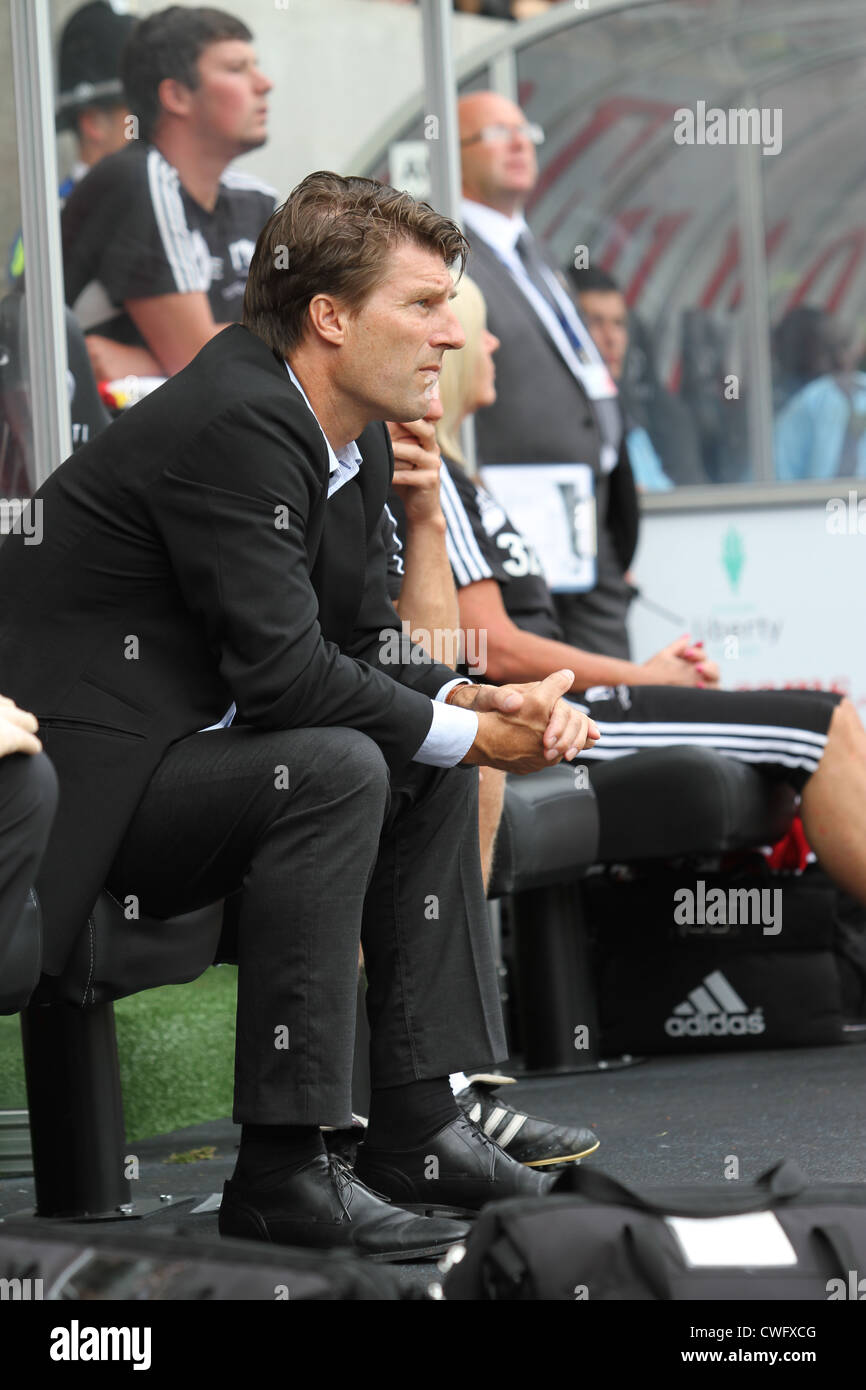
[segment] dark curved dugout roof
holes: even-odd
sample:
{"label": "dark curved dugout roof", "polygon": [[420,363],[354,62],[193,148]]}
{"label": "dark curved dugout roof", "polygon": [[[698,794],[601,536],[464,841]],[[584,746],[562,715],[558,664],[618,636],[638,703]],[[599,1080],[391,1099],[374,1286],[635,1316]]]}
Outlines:
{"label": "dark curved dugout roof", "polygon": [[[514,49],[518,97],[530,117],[545,127],[539,184],[526,212],[563,267],[571,262],[576,244],[588,244],[593,261],[613,272],[653,333],[664,375],[676,385],[681,311],[698,306],[721,317],[737,310],[742,300],[741,251],[744,221],[763,221],[766,250],[764,274],[771,323],[800,302],[818,303],[852,321],[859,320],[866,290],[866,152],[862,96],[866,83],[866,5],[860,0],[618,0],[601,10],[598,0],[585,12],[565,5],[542,20],[515,27],[459,72],[461,91],[488,85],[491,61]],[[710,108],[781,109],[782,148],[775,156],[737,146],[687,147],[673,140],[674,113],[703,101]],[[387,177],[387,143],[393,139],[421,138],[421,113],[403,112],[366,166],[379,177]]]}

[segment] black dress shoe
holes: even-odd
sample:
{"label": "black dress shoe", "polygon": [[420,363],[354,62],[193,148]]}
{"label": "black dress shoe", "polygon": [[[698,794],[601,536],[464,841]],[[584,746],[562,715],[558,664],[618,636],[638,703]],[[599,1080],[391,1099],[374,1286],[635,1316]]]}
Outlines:
{"label": "black dress shoe", "polygon": [[457,1215],[472,1215],[488,1202],[514,1196],[541,1196],[550,1191],[556,1181],[555,1175],[542,1175],[514,1160],[462,1114],[422,1146],[408,1150],[372,1150],[367,1142],[360,1146],[356,1166],[357,1175],[406,1209],[419,1211],[446,1210]]}
{"label": "black dress shoe", "polygon": [[339,1157],[320,1155],[270,1190],[255,1188],[232,1179],[226,1181],[218,1221],[220,1235],[302,1247],[326,1248],[343,1247],[376,1261],[407,1261],[438,1256],[469,1233],[467,1223],[448,1219],[413,1215],[366,1187]]}

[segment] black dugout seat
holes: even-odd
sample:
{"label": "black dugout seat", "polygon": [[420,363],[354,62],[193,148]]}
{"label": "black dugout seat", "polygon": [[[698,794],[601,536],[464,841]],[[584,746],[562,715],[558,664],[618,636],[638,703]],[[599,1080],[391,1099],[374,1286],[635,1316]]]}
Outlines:
{"label": "black dugout seat", "polygon": [[786,831],[795,809],[795,794],[787,784],[774,783],[748,765],[703,748],[684,746],[654,750],[607,761],[588,761],[586,765],[598,806],[600,829],[598,856],[599,863],[624,863],[705,853],[726,853],[733,850],[775,843]]}
{"label": "black dugout seat", "polygon": [[[561,766],[528,778],[509,777],[489,896],[512,895],[515,984],[526,1068],[541,1072],[568,1072],[597,1063],[600,1034],[588,939],[579,884],[590,864],[625,864],[703,854],[717,854],[776,842],[784,833],[795,810],[795,795],[788,786],[773,783],[748,766],[706,749],[682,746],[581,764],[590,785],[583,791],[575,791],[576,771]],[[585,836],[569,861],[568,841],[582,816]],[[593,849],[591,821],[597,822],[597,838]]]}
{"label": "black dugout seat", "polygon": [[[575,769],[560,765],[526,778],[509,778],[490,897],[511,897],[526,1063],[537,1070],[568,1071],[592,1061],[598,1032],[578,882],[592,864],[765,843],[780,833],[794,803],[748,768],[702,750],[682,749],[642,753],[604,765],[590,765],[588,786],[576,786]],[[7,959],[22,963],[18,985],[5,974],[2,1012],[21,1012],[38,1216],[92,1219],[147,1215],[159,1202],[132,1201],[123,1163],[125,1138],[112,1000],[147,988],[194,979],[215,961],[234,960],[234,901],[168,921],[127,917],[121,904],[104,892],[83,927],[61,979],[36,983],[40,956],[38,906],[33,896],[18,926],[19,941]],[[591,1045],[578,1054],[575,1050],[575,1025],[586,1025]]]}
{"label": "black dugout seat", "polygon": [[[17,962],[18,979],[5,974],[0,1012],[22,1011],[22,1030],[38,1216],[89,1219],[145,1215],[158,1204],[131,1200],[130,1184],[123,1171],[124,1124],[112,1000],[153,987],[193,980],[214,962],[236,961],[236,899],[165,921],[125,915],[124,905],[103,891],[81,931],[61,977],[38,982],[41,951],[39,911],[35,893],[17,928],[8,958]],[[592,790],[575,790],[573,770],[558,766],[510,786],[498,871],[498,892],[514,894],[531,914],[536,952],[544,934],[546,909],[595,859],[599,825]],[[556,915],[552,929],[557,943],[564,924]]]}

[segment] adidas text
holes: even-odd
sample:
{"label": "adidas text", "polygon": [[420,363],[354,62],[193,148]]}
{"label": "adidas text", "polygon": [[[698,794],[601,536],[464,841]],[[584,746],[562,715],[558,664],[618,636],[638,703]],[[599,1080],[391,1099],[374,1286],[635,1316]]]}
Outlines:
{"label": "adidas text", "polygon": [[685,1000],[674,1008],[663,1026],[669,1037],[717,1037],[755,1035],[762,1034],[766,1028],[761,1007],[751,1011],[724,974],[717,970],[705,976],[701,983],[691,990]]}
{"label": "adidas text", "polygon": [[757,1011],[750,1014],[718,1014],[711,1016],[697,1015],[687,1018],[672,1016],[665,1021],[665,1032],[672,1037],[695,1036],[733,1036],[756,1035],[764,1032],[765,1024],[762,1012]]}

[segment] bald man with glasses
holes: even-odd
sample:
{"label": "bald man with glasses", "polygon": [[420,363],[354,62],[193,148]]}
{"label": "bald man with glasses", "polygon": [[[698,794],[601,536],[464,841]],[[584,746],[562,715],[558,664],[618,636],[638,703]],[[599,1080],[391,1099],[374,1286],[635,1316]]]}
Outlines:
{"label": "bald man with glasses", "polygon": [[614,658],[631,659],[625,618],[634,591],[625,576],[636,546],[638,523],[637,494],[627,454],[616,387],[570,295],[534,237],[522,212],[538,178],[537,148],[544,140],[544,131],[510,100],[489,91],[465,95],[459,103],[463,190],[462,218],[472,249],[469,270],[487,300],[488,328],[501,342],[497,355],[498,400],[475,415],[478,460],[481,465],[581,464],[595,520],[596,549],[584,571],[588,577],[580,591],[556,593],[557,610],[567,643]]}

